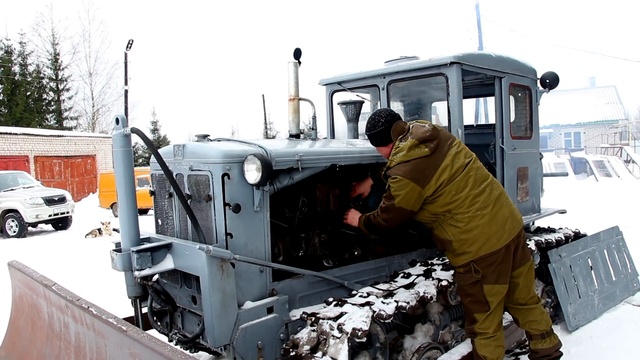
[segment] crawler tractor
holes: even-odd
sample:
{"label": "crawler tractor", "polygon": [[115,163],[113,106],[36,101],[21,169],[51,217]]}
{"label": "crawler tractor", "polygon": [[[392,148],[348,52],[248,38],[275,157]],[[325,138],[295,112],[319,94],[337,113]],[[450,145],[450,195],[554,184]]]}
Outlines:
{"label": "crawler tractor", "polygon": [[[463,315],[448,261],[431,242],[429,230],[413,222],[392,233],[382,233],[372,238],[343,223],[343,215],[350,206],[364,212],[375,210],[385,186],[377,183],[367,198],[350,199],[351,184],[381,169],[385,161],[368,142],[363,132],[367,116],[378,108],[391,107],[406,120],[425,119],[443,127],[464,142],[505,189],[520,211],[537,269],[539,293],[552,317],[574,331],[638,290],[638,276],[619,228],[615,227],[587,237],[578,230],[539,228],[534,222],[565,210],[541,208],[543,173],[539,148],[538,105],[541,96],[557,87],[560,78],[552,71],[539,76],[534,68],[516,59],[480,51],[424,60],[416,57],[397,58],[376,69],[333,77],[319,82],[326,90],[326,137],[319,138],[314,103],[299,94],[300,49],[296,49],[289,65],[289,125],[288,138],[250,141],[197,135],[197,140],[156,149],[139,129],[130,127],[124,116],[114,118],[113,148],[122,238],[111,252],[112,267],[124,274],[127,294],[133,304],[133,316],[123,321],[66,292],[19,263],[11,263],[14,304],[10,327],[27,329],[18,319],[18,311],[65,312],[66,316],[43,317],[43,328],[84,333],[63,343],[40,340],[48,345],[46,355],[28,345],[44,331],[32,331],[26,338],[11,328],[2,346],[0,358],[63,358],[94,354],[86,358],[189,358],[188,351],[216,359],[417,359],[454,358],[465,345]],[[153,152],[151,169],[156,233],[140,233],[135,197],[131,135],[139,136]],[[301,105],[312,118],[309,130],[300,128]],[[169,345],[142,331],[150,329],[174,345]],[[512,329],[510,318],[505,314],[505,328]]]}

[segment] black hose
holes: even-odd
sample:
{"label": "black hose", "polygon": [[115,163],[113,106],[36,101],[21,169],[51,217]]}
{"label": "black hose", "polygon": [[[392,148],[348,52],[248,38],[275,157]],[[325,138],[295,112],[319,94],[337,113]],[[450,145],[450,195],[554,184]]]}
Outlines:
{"label": "black hose", "polygon": [[[182,190],[173,175],[173,174],[153,143],[142,131],[134,127],[130,127],[130,131],[138,136],[145,144],[159,165],[185,211],[196,233],[198,239],[202,243],[207,243],[204,233]],[[153,290],[159,291],[164,290],[159,284],[153,283],[149,286],[148,315],[150,321],[155,330],[164,335],[169,337],[169,331],[153,320],[153,301],[154,296],[158,296],[158,300],[164,297]],[[184,344],[188,344],[194,342],[204,333],[205,327],[203,318],[198,328],[194,334],[185,338],[179,336],[175,339],[177,343]],[[170,296],[168,297],[175,303]],[[167,304],[171,309],[171,305]]]}
{"label": "black hose", "polygon": [[200,319],[203,321],[201,321],[199,326],[194,334],[188,337],[184,338],[177,337],[175,340],[177,344],[188,344],[193,342],[197,340],[204,332],[205,328],[204,323],[204,319]]}
{"label": "black hose", "polygon": [[174,313],[177,309],[177,305],[171,294],[158,283],[154,281],[149,281],[142,279],[138,279],[138,283],[146,286],[148,294],[153,297],[154,302],[158,304],[160,308],[165,308],[170,310]]}
{"label": "black hose", "polygon": [[142,131],[134,127],[130,127],[130,131],[138,136],[145,144],[161,168],[164,174],[179,200],[182,206],[185,210],[186,214],[191,222],[200,243],[207,243],[202,229],[182,190],[180,188],[171,171],[153,143]]}
{"label": "black hose", "polygon": [[[172,306],[166,302],[173,302],[175,303],[168,293],[158,284],[154,282],[145,281],[149,293],[147,309],[147,314],[152,327],[161,334],[170,338],[172,337],[170,330],[162,326],[162,325],[155,321],[154,316],[155,311],[153,307],[155,301],[159,306],[164,309],[166,308],[170,316],[173,311]],[[186,345],[192,343],[198,339],[204,332],[205,328],[204,323],[204,319],[201,319],[201,322],[193,335],[189,336],[182,334],[174,337],[177,344]],[[165,299],[165,296],[159,293],[166,293],[169,299]]]}
{"label": "black hose", "polygon": [[159,324],[158,324],[154,318],[153,313],[154,313],[153,306],[153,296],[150,294],[148,298],[147,311],[147,315],[150,323],[153,328],[161,334],[165,336],[169,337],[170,331]]}

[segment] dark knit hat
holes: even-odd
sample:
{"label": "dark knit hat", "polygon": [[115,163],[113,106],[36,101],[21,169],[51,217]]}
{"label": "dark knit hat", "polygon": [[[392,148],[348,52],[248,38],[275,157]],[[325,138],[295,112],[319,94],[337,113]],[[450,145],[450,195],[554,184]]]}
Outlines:
{"label": "dark knit hat", "polygon": [[387,108],[383,108],[375,111],[368,118],[366,125],[365,132],[371,144],[375,147],[380,147],[385,146],[393,142],[391,131],[394,124],[402,119],[400,115],[391,109]]}

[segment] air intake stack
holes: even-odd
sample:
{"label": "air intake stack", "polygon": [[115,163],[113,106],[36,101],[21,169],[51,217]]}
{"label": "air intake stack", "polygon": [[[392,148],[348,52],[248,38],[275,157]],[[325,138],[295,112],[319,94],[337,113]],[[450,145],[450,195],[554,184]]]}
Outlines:
{"label": "air intake stack", "polygon": [[358,124],[364,102],[363,100],[346,100],[338,103],[345,118],[347,123],[347,139],[359,139],[359,129]]}

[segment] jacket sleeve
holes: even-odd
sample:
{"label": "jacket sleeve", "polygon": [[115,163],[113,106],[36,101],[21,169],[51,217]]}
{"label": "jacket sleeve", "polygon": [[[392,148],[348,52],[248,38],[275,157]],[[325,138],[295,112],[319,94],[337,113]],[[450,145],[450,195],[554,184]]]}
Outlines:
{"label": "jacket sleeve", "polygon": [[380,231],[391,230],[408,220],[412,218],[421,207],[424,200],[423,190],[414,183],[407,179],[399,176],[393,176],[388,179],[386,191],[379,206],[375,211],[362,215],[359,220],[359,228],[369,235],[373,235]]}

